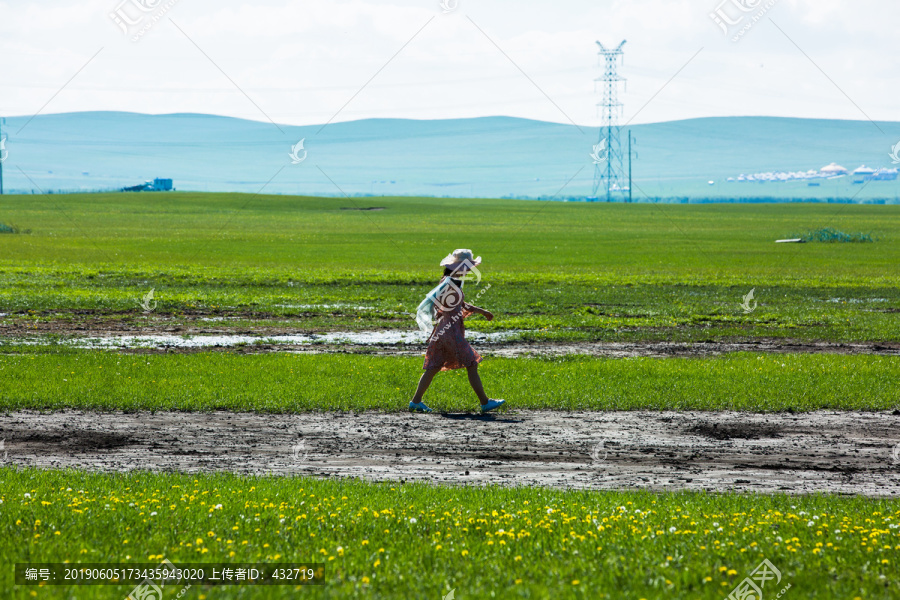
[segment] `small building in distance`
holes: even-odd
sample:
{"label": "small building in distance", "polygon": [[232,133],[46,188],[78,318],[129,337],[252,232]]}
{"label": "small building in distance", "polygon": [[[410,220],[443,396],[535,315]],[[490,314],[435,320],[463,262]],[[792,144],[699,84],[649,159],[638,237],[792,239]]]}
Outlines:
{"label": "small building in distance", "polygon": [[885,168],[880,168],[874,173],[873,178],[876,181],[896,181],[900,172],[898,169],[894,168],[889,169]]}
{"label": "small building in distance", "polygon": [[160,178],[156,178],[150,182],[149,180],[139,185],[122,188],[122,191],[129,192],[156,191],[170,191],[174,190],[172,179]]}
{"label": "small building in distance", "polygon": [[897,180],[898,174],[898,169],[892,169],[882,168],[876,169],[870,168],[863,165],[853,172],[855,183],[861,183],[873,180],[876,181],[893,181]]}
{"label": "small building in distance", "polygon": [[[839,179],[851,174],[849,170],[833,162],[818,170],[813,169],[806,171],[786,172],[780,171],[739,175],[737,178],[731,177],[727,178],[728,183],[734,182],[741,183],[754,182],[758,183],[806,181],[807,185],[816,187],[820,186],[819,180],[826,180]],[[862,165],[852,172],[852,183],[857,184],[873,181],[896,181],[900,174],[896,168],[872,168]]]}

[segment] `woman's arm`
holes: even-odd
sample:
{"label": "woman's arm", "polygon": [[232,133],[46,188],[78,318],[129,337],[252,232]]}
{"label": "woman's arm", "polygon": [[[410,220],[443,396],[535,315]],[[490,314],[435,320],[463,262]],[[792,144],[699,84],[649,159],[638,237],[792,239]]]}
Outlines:
{"label": "woman's arm", "polygon": [[486,310],[468,303],[464,303],[464,309],[472,313],[479,314],[483,316],[490,322],[493,318],[493,314]]}

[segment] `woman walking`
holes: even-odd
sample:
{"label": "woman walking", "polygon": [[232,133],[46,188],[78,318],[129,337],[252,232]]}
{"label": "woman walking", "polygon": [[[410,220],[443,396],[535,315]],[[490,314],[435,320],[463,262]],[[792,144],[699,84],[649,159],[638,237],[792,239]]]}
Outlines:
{"label": "woman walking", "polygon": [[[433,412],[423,401],[423,397],[437,372],[466,368],[470,385],[479,399],[482,414],[503,406],[505,400],[489,399],[484,390],[478,371],[478,365],[483,359],[465,339],[464,319],[473,314],[480,314],[489,321],[493,319],[493,313],[465,302],[462,288],[467,274],[481,263],[481,257],[474,258],[471,250],[459,248],[442,260],[440,264],[444,269],[444,274],[439,284],[426,297],[417,310],[417,321],[422,330],[431,331],[426,352],[422,375],[413,399],[409,405],[409,410],[417,412]],[[432,319],[437,320],[432,329]]]}

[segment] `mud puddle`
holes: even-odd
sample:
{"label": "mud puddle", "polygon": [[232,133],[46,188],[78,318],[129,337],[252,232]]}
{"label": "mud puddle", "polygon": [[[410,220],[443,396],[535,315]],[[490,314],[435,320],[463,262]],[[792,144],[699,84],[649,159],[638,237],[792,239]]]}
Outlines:
{"label": "mud puddle", "polygon": [[[315,334],[267,335],[226,334],[193,335],[155,334],[120,335],[84,337],[69,337],[59,342],[73,347],[91,349],[181,348],[185,349],[219,347],[224,348],[248,345],[259,345],[271,348],[309,345],[314,344],[348,344],[362,346],[424,345],[428,335],[419,331],[389,331],[336,332]],[[516,334],[516,332],[488,333],[470,332],[466,336],[473,342],[495,342]],[[46,338],[32,337],[16,340],[20,343],[33,345],[47,343]]]}
{"label": "mud puddle", "polygon": [[[45,344],[51,341],[85,349],[126,350],[156,352],[189,352],[207,349],[235,349],[247,353],[284,352],[319,353],[350,353],[396,355],[418,355],[424,352],[427,334],[409,330],[383,330],[375,331],[287,334],[215,333],[193,334],[158,333],[135,333],[112,335],[100,332],[84,335],[50,338],[43,336],[5,337],[7,341],[30,345]],[[718,342],[531,342],[512,339],[524,332],[512,331],[488,333],[467,331],[467,337],[482,354],[505,357],[583,355],[613,358],[647,357],[651,358],[716,356],[735,352],[825,354],[900,356],[900,344],[871,342],[852,343],[802,342],[787,340],[766,340]]]}

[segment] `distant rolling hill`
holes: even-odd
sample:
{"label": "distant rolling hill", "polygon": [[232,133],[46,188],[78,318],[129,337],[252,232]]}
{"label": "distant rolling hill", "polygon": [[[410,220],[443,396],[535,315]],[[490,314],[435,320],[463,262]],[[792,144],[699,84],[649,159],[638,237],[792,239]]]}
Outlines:
{"label": "distant rolling hill", "polygon": [[[322,195],[400,195],[582,198],[590,194],[594,167],[590,154],[599,129],[505,117],[441,120],[376,119],[298,127],[201,114],[150,115],[118,112],[88,112],[8,118],[6,126],[8,156],[3,165],[6,190],[23,192],[115,189],[156,177],[173,178],[176,189]],[[806,182],[728,183],[727,178],[746,173],[818,169],[834,161],[852,170],[864,163],[873,168],[894,166],[888,153],[900,139],[900,122],[839,121],[760,117],[702,118],[635,126],[634,200],[666,198],[842,198],[898,200],[900,182],[873,182],[865,186],[853,184],[851,178],[822,182],[820,187],[809,187]],[[295,155],[304,161],[292,165],[291,148],[303,138],[304,145]]]}

